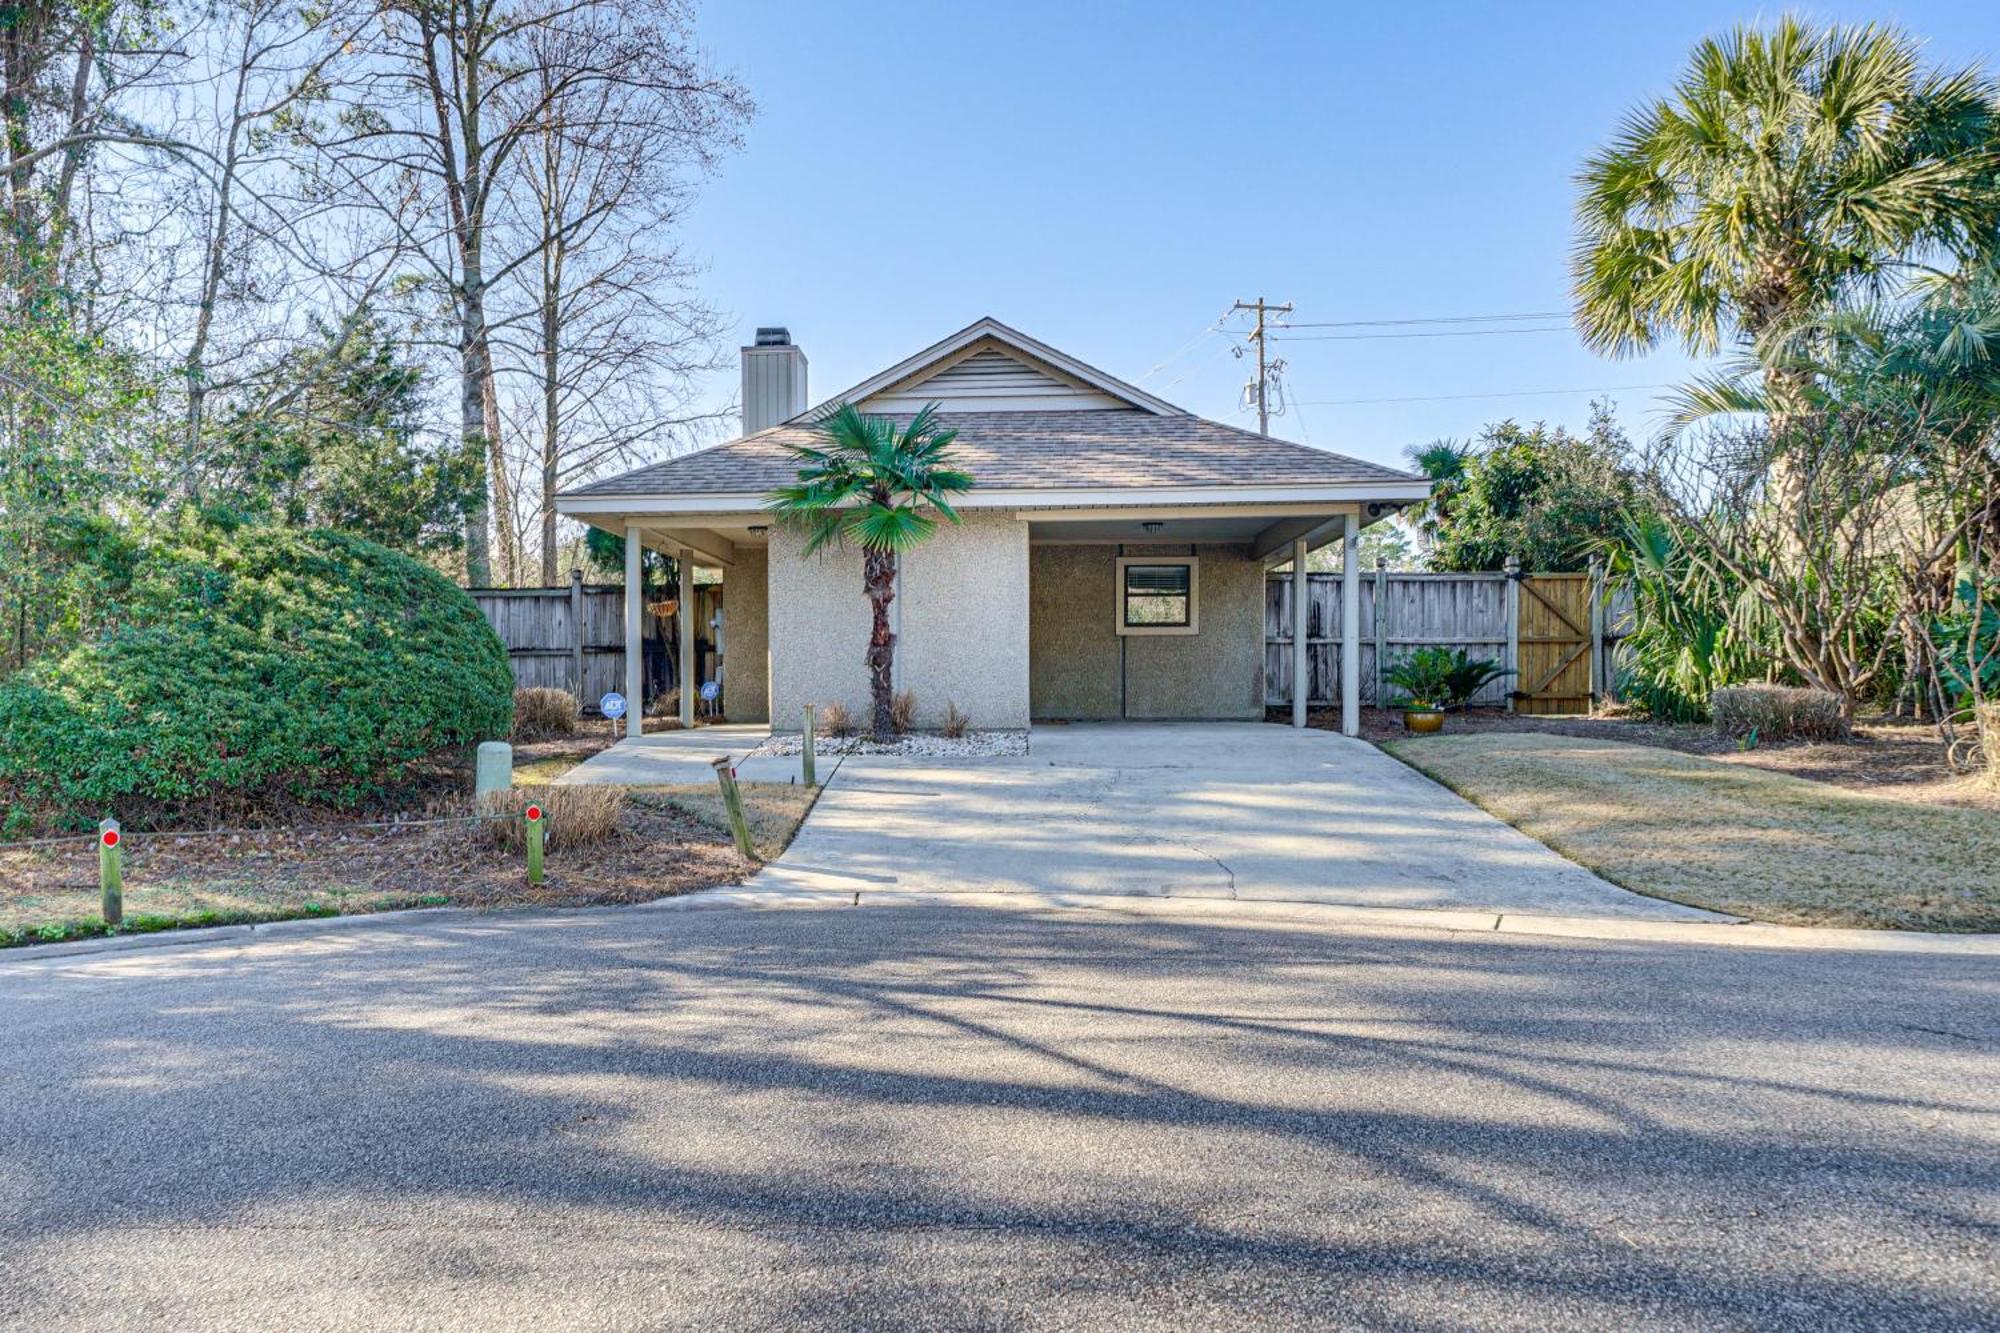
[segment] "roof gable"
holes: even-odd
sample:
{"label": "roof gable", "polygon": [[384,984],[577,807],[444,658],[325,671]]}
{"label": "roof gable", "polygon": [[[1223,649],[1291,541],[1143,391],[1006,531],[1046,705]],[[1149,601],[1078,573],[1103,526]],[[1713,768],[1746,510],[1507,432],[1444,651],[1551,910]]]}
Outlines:
{"label": "roof gable", "polygon": [[795,420],[812,420],[844,402],[875,412],[912,412],[935,400],[944,412],[1001,411],[1136,410],[1159,415],[1186,415],[1185,411],[988,317],[820,404]]}
{"label": "roof gable", "polygon": [[945,361],[933,365],[856,403],[865,412],[912,413],[933,402],[944,413],[975,411],[1044,411],[1129,409],[1132,405],[990,339],[982,339]]}

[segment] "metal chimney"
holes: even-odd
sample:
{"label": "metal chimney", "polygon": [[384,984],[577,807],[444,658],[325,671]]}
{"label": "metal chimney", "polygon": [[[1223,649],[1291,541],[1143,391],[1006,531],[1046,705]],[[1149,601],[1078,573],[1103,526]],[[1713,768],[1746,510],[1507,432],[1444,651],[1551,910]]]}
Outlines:
{"label": "metal chimney", "polygon": [[792,344],[788,329],[781,327],[758,327],[752,345],[741,348],[741,376],[742,432],[747,435],[783,422],[803,413],[807,407],[807,360],[802,350]]}

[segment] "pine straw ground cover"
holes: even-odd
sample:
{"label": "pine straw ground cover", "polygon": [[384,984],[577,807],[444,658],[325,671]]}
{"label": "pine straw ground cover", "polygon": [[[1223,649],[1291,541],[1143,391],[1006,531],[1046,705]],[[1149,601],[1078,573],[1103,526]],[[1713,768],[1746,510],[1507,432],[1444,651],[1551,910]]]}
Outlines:
{"label": "pine straw ground cover", "polygon": [[[609,840],[570,850],[551,845],[540,888],[526,885],[524,859],[477,825],[420,823],[369,829],[327,822],[304,828],[221,834],[131,833],[124,842],[125,932],[451,905],[476,908],[572,906],[639,902],[740,881],[755,868],[736,854],[723,824],[719,797],[689,788],[631,790]],[[95,842],[85,839],[51,848],[0,847],[0,946],[75,938],[103,933]],[[809,790],[777,784],[747,784],[742,788],[755,839],[766,858],[781,851],[812,802]]]}
{"label": "pine straw ground cover", "polygon": [[1897,800],[1655,747],[1548,734],[1494,733],[1394,740],[1383,745],[1387,751],[1580,864],[1635,892],[1759,920],[1786,924],[1961,931],[2000,930],[2000,816],[1988,811]]}

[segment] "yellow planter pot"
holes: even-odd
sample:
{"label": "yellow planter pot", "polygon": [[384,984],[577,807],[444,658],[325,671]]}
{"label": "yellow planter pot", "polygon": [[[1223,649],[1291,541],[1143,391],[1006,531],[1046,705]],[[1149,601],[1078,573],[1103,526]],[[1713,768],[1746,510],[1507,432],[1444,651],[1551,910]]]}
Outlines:
{"label": "yellow planter pot", "polygon": [[1444,711],[1434,709],[1405,709],[1403,716],[1404,725],[1407,731],[1414,733],[1432,733],[1440,731],[1444,723]]}

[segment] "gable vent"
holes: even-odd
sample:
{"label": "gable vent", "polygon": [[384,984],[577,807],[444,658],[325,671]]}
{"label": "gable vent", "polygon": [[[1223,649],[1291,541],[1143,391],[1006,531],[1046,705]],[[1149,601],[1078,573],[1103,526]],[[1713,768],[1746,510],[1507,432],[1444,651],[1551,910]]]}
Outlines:
{"label": "gable vent", "polygon": [[1087,386],[1074,384],[1006,352],[989,346],[927,377],[892,388],[869,399],[864,406],[873,411],[914,411],[930,402],[938,402],[941,411],[1003,411],[1098,410],[1127,407],[1125,403]]}

